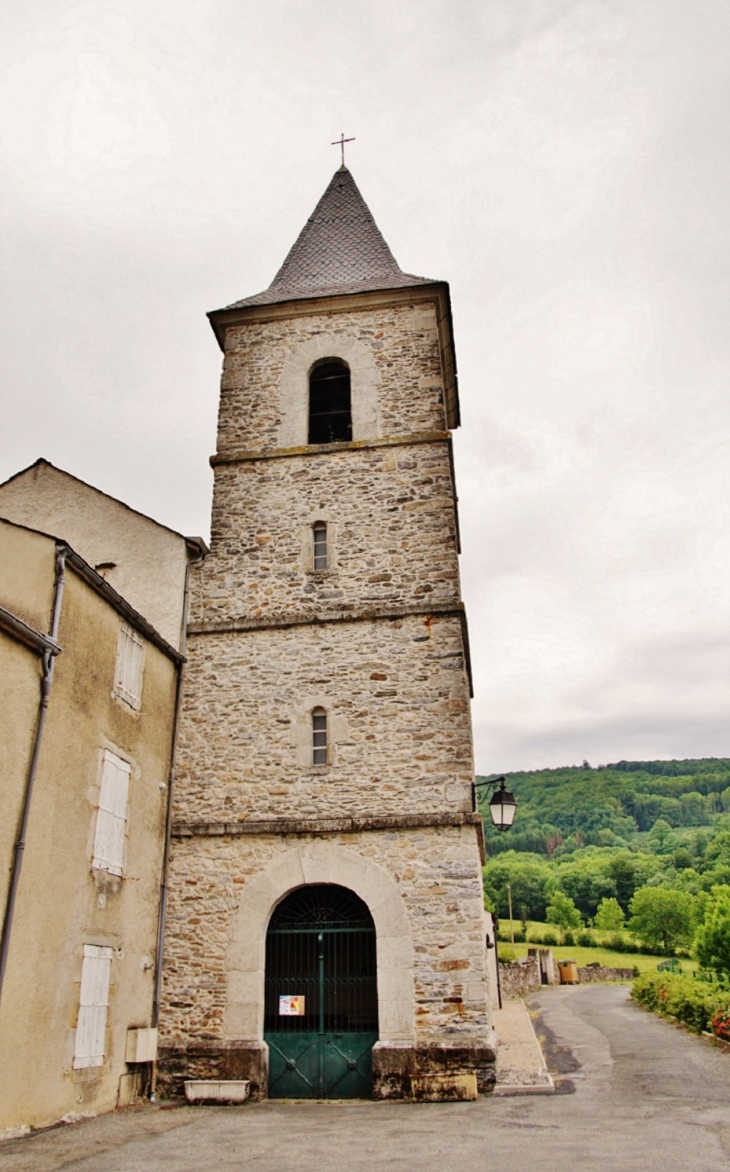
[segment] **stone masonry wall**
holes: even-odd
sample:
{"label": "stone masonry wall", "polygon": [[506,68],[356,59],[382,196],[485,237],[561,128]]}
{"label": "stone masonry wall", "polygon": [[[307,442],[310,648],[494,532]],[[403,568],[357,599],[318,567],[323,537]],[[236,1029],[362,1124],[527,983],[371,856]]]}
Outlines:
{"label": "stone masonry wall", "polygon": [[541,979],[538,956],[529,956],[518,961],[499,961],[500,985],[503,999],[511,999],[520,997],[541,987]]}
{"label": "stone masonry wall", "polygon": [[[490,1035],[491,1019],[486,990],[481,876],[474,826],[416,829],[329,836],[332,843],[371,859],[387,870],[397,884],[411,924],[414,949],[414,1033],[416,1043],[440,1042],[458,1044]],[[295,837],[259,835],[235,837],[202,837],[174,840],[171,861],[161,1040],[163,1046],[205,1040],[225,1042],[223,1026],[228,986],[226,959],[231,923],[246,886],[265,865],[292,846]]]}
{"label": "stone masonry wall", "polygon": [[[468,686],[459,616],[419,615],[396,619],[334,623],[191,636],[188,643],[187,685],[184,691],[175,792],[175,819],[189,822],[252,819],[421,814],[470,810],[473,770]],[[311,710],[317,705],[328,710],[331,744],[329,765],[311,765]]]}
{"label": "stone masonry wall", "polygon": [[[376,607],[458,602],[460,593],[453,489],[447,440],[391,447],[337,450],[277,459],[251,460],[217,467],[210,557],[192,573],[191,624],[283,616],[328,616]],[[314,572],[312,557],[312,526],[317,519],[328,526],[329,569]]]}
{"label": "stone masonry wall", "polygon": [[633,981],[635,975],[633,968],[621,968],[591,965],[578,967],[579,983],[592,983]]}
{"label": "stone masonry wall", "polygon": [[[356,341],[372,352],[378,385],[378,434],[386,437],[444,429],[443,386],[435,314],[432,306],[401,306],[387,308],[303,316],[229,327],[226,334],[226,348],[221,385],[218,440],[218,454],[229,455],[252,449],[272,449],[280,446],[279,434],[286,407],[281,398],[282,375],[298,345],[321,335],[327,335],[327,357],[339,357],[332,337]],[[301,392],[307,393],[305,380]]]}
{"label": "stone masonry wall", "polygon": [[[303,882],[341,882],[367,894],[381,943],[378,975],[381,1019],[387,1027],[378,1050],[374,1094],[450,1098],[457,1092],[430,1068],[444,1061],[463,1064],[464,1095],[476,1094],[477,1073],[493,1062],[479,842],[471,816],[473,770],[469,692],[458,570],[454,489],[445,427],[442,372],[434,304],[415,301],[378,309],[364,296],[361,310],[341,312],[329,300],[322,312],[256,322],[256,313],[228,329],[221,392],[211,554],[193,577],[191,619],[176,775],[161,1044],[176,1072],[184,1069],[187,1055],[201,1054],[211,1070],[255,1069],[260,1094],[267,1076],[259,1034],[263,1008],[263,939],[276,900]],[[341,357],[351,370],[353,443],[307,446],[308,373],[317,360]],[[312,766],[312,710],[327,712],[328,764]],[[321,519],[327,526],[330,561],[327,571],[314,571],[311,558],[312,525]],[[309,854],[336,849],[321,881],[311,869],[286,870],[309,842]]]}

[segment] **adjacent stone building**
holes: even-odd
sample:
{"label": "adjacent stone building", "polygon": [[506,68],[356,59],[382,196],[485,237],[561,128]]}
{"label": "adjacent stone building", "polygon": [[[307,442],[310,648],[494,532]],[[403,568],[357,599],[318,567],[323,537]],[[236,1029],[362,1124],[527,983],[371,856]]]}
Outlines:
{"label": "adjacent stone building", "polygon": [[184,1077],[248,1077],[256,1096],[471,1098],[488,1082],[494,1058],[481,875],[483,841],[480,817],[474,812],[468,640],[458,572],[458,526],[450,431],[460,423],[448,285],[401,272],[347,169],[337,172],[269,289],[209,315],[224,354],[210,554],[192,575],[186,675],[176,776],[160,1063],[165,1086],[178,1089]]}

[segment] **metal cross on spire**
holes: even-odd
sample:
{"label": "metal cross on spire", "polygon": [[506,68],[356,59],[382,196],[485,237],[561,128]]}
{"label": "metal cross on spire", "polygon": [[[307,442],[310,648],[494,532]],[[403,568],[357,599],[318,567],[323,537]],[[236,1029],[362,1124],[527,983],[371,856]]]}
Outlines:
{"label": "metal cross on spire", "polygon": [[344,132],[341,132],[341,138],[331,143],[331,145],[341,145],[341,165],[344,169],[345,163],[345,158],[344,147],[345,143],[355,141],[354,137],[345,139]]}

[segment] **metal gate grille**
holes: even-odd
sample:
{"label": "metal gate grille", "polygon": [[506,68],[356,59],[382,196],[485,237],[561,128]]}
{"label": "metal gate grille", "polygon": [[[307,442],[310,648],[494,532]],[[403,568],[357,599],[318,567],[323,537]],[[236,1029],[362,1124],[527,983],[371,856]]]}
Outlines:
{"label": "metal gate grille", "polygon": [[265,1039],[268,1043],[270,1067],[269,1094],[273,1097],[362,1097],[371,1094],[371,1049],[377,1038],[377,989],[375,928],[368,908],[354,893],[336,885],[314,885],[296,890],[276,909],[267,933],[265,997]]}

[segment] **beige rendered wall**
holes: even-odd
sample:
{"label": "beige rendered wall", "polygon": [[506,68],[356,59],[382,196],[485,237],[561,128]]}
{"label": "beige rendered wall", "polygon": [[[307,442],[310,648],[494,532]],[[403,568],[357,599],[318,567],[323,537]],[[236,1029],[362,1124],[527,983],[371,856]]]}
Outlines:
{"label": "beige rendered wall", "polygon": [[[0,710],[2,717],[0,740],[0,916],[5,906],[13,849],[17,836],[22,800],[31,755],[40,697],[41,662],[40,655],[0,630]],[[53,594],[55,547],[47,538],[0,520],[0,605],[35,629],[47,634],[50,624]]]}
{"label": "beige rendered wall", "polygon": [[0,920],[7,896],[14,845],[17,837],[23,797],[31,754],[40,696],[40,657],[0,629],[0,711],[2,715],[2,734],[0,738],[0,855]]}
{"label": "beige rendered wall", "polygon": [[54,593],[56,551],[54,542],[41,533],[36,533],[6,522],[0,516],[0,604],[36,630],[45,633],[49,633]]}
{"label": "beige rendered wall", "polygon": [[[92,1113],[113,1108],[128,1089],[125,1043],[127,1027],[151,1025],[161,863],[176,683],[176,666],[152,645],[146,644],[141,712],[134,712],[111,693],[122,618],[68,569],[58,638],[63,650],[57,661],[31,814],[0,1017],[0,1130],[26,1125],[44,1126],[71,1112]],[[73,1070],[73,1054],[84,943],[112,948],[111,985],[103,1067]],[[91,868],[103,749],[107,748],[132,763],[124,872],[121,878]]]}
{"label": "beige rendered wall", "polygon": [[184,538],[49,464],[41,462],[0,487],[0,516],[15,522],[62,538],[94,568],[107,561],[115,563],[114,569],[100,571],[109,583],[176,649],[180,648],[187,552]]}

